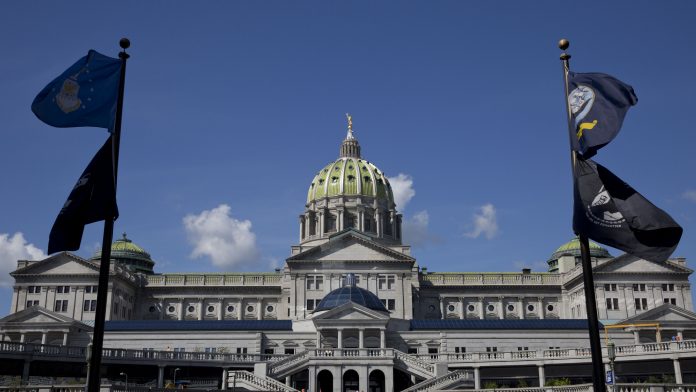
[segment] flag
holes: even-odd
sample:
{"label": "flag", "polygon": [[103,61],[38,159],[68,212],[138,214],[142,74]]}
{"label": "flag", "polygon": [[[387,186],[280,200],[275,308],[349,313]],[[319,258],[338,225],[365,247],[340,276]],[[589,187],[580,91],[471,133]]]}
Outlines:
{"label": "flag", "polygon": [[651,203],[629,185],[602,166],[590,160],[577,159],[574,193],[574,207],[573,226],[576,234],[584,235],[598,242],[614,247],[641,258],[657,262],[663,262],[670,256],[678,244],[683,230],[668,214]]}
{"label": "flag", "polygon": [[577,73],[569,72],[569,92],[568,101],[571,112],[571,148],[588,158],[596,154],[596,151],[613,140],[620,130],[626,113],[630,107],[636,104],[638,100],[632,87],[609,75],[598,73]]}
{"label": "flag", "polygon": [[110,218],[118,218],[118,210],[116,202],[115,183],[113,165],[112,136],[110,136],[88,165],[78,180],[57,218],[50,232],[48,250],[49,254],[66,250],[75,250],[79,249],[85,225]]}
{"label": "flag", "polygon": [[62,74],[46,86],[35,98],[31,106],[32,111],[42,121],[49,125],[56,127],[77,127],[88,126],[112,129],[115,120],[121,65],[121,60],[102,55],[91,49],[86,56],[80,59]]}

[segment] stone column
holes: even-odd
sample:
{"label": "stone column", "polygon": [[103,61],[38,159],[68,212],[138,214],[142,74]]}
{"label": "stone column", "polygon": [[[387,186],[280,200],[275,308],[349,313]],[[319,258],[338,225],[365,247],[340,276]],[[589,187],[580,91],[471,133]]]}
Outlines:
{"label": "stone column", "polygon": [[479,313],[480,319],[485,319],[485,312],[486,310],[484,308],[484,299],[483,297],[479,297],[478,299],[479,305]]}
{"label": "stone column", "polygon": [[25,360],[23,364],[22,379],[23,383],[26,383],[28,380],[30,373],[31,360]]}
{"label": "stone column", "polygon": [[385,369],[381,369],[383,372],[385,376],[385,391],[393,391],[394,387],[393,372],[391,368],[387,368]]}
{"label": "stone column", "polygon": [[367,366],[362,366],[357,369],[358,370],[359,378],[359,390],[362,391],[368,391],[368,384],[369,386],[368,379],[368,373]]}
{"label": "stone column", "polygon": [[323,211],[319,212],[319,229],[320,237],[322,237],[325,231],[325,216]]}
{"label": "stone column", "polygon": [[162,300],[160,300],[158,304],[159,308],[159,318],[161,321],[164,317],[164,311],[165,313],[164,305]]}
{"label": "stone column", "polygon": [[504,311],[505,313],[504,304],[504,298],[502,297],[498,297],[498,315],[501,320],[505,318]]}
{"label": "stone column", "polygon": [[339,208],[338,210],[337,208],[336,227],[336,232],[340,231],[344,229],[344,210],[343,208]]}
{"label": "stone column", "polygon": [[463,297],[459,297],[460,317],[462,320],[465,318],[464,299]]}
{"label": "stone column", "polygon": [[164,386],[164,374],[165,366],[163,365],[158,365],[158,373],[157,388],[163,388]]}
{"label": "stone column", "polygon": [[321,349],[321,330],[317,330],[316,341],[316,346],[317,350]]}
{"label": "stone column", "polygon": [[21,332],[23,333],[20,333],[20,343],[24,343],[25,341],[25,333]]}
{"label": "stone column", "polygon": [[224,301],[222,298],[218,298],[219,303],[218,308],[217,316],[218,320],[223,320],[223,313]]}
{"label": "stone column", "polygon": [[309,366],[308,369],[308,392],[315,392],[316,390],[316,368],[313,366]]}
{"label": "stone column", "polygon": [[198,320],[203,320],[204,311],[205,311],[204,307],[204,303],[203,299],[199,299],[198,304]]}
{"label": "stone column", "polygon": [[473,389],[481,389],[480,374],[480,368],[478,367],[474,367],[474,378],[475,388]]}
{"label": "stone column", "polygon": [[244,308],[243,310],[244,304],[244,302],[241,298],[239,301],[237,312],[237,316],[238,320],[242,320],[243,318],[243,314]]}
{"label": "stone column", "polygon": [[47,340],[47,332],[45,331],[42,332],[41,343],[43,345],[45,345]]}
{"label": "stone column", "polygon": [[[383,220],[382,213],[378,211],[375,215],[376,225],[376,232],[378,237],[381,238],[383,237]],[[361,382],[362,384],[362,379]]]}
{"label": "stone column", "polygon": [[679,342],[680,340],[680,343],[683,339],[683,330],[677,330],[677,336]]}
{"label": "stone column", "polygon": [[63,333],[63,340],[62,344],[63,346],[67,346],[68,338],[68,333],[69,332],[65,331]]}
{"label": "stone column", "polygon": [[305,217],[304,215],[300,215],[299,218],[299,241],[297,242],[302,242],[303,238],[304,240],[305,228]]}
{"label": "stone column", "polygon": [[179,299],[179,313],[178,318],[179,320],[183,320],[184,318],[184,310],[183,299]]}
{"label": "stone column", "polygon": [[[341,329],[337,329],[337,347],[338,349],[342,349],[343,347],[343,333],[342,335],[343,330]],[[360,343],[359,348],[362,348],[362,344],[361,345]],[[362,333],[362,330],[359,331]],[[362,340],[359,342],[362,343]]]}
{"label": "stone column", "polygon": [[285,379],[285,385],[287,386],[291,386],[291,376],[286,376]]}
{"label": "stone column", "polygon": [[635,329],[633,330],[634,342],[636,344],[640,344],[640,341],[639,330]]}
{"label": "stone column", "polygon": [[545,372],[544,365],[538,365],[538,371],[539,385],[540,387],[544,387],[545,385]]}
{"label": "stone column", "polygon": [[226,390],[227,388],[228,380],[227,382],[228,376],[228,368],[223,368],[222,372],[221,389],[222,390]]}
{"label": "stone column", "polygon": [[440,306],[441,318],[444,319],[446,318],[444,302],[445,302],[443,297],[442,299],[440,296],[439,300]]}
{"label": "stone column", "polygon": [[537,304],[539,319],[544,319],[544,312],[543,303],[543,299],[542,297],[538,297],[538,302]]}
{"label": "stone column", "polygon": [[332,369],[333,381],[333,391],[337,392],[342,391],[342,371],[341,367],[335,367]]}
{"label": "stone column", "polygon": [[263,300],[262,298],[258,298],[257,301],[257,310],[258,308],[257,315],[257,320],[262,320],[263,318]]}
{"label": "stone column", "polygon": [[683,384],[682,374],[679,359],[674,359],[673,362],[675,377],[675,383],[678,384]]}
{"label": "stone column", "polygon": [[364,330],[365,329],[361,328],[359,330],[359,348],[364,348]]}
{"label": "stone column", "polygon": [[524,304],[523,297],[518,297],[517,299],[518,317],[520,320],[524,319]]}
{"label": "stone column", "polygon": [[[386,336],[385,329],[380,329],[380,348],[382,348],[382,349],[386,348]],[[386,389],[389,390],[391,389]]]}

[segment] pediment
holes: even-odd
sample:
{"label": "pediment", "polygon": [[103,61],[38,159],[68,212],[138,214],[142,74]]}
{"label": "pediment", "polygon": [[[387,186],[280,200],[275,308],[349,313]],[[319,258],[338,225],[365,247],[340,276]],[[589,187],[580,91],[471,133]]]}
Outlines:
{"label": "pediment", "polygon": [[52,256],[48,258],[31,264],[23,268],[18,269],[10,274],[14,276],[23,275],[60,275],[99,274],[99,266],[93,263],[66,252],[64,252]]}
{"label": "pediment", "polygon": [[355,321],[365,322],[373,320],[380,321],[389,320],[389,315],[381,313],[354,303],[350,302],[322,313],[318,314],[312,318],[316,322],[321,323],[321,320],[332,320]]}
{"label": "pediment", "polygon": [[645,260],[632,255],[624,254],[609,261],[593,269],[594,273],[648,273],[652,274],[659,273],[688,273],[693,272],[689,269],[668,261],[661,263]]}
{"label": "pediment", "polygon": [[78,323],[78,321],[39,306],[34,306],[12,314],[0,319],[0,326],[18,325],[29,326],[33,324],[49,325],[53,324],[57,325],[61,325]]}
{"label": "pediment", "polygon": [[415,261],[412,257],[389,248],[377,243],[367,236],[352,230],[349,230],[336,237],[332,237],[328,242],[305,251],[286,259],[289,261],[306,260],[327,262],[364,261],[377,261],[406,262],[411,263]]}
{"label": "pediment", "polygon": [[670,304],[664,304],[656,308],[647,311],[622,321],[618,324],[627,324],[651,321],[655,321],[663,323],[678,322],[692,322],[696,323],[696,313],[687,310]]}

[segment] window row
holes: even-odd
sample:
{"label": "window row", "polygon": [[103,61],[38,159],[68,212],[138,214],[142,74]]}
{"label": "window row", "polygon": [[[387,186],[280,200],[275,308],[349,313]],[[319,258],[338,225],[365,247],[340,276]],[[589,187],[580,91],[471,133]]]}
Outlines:
{"label": "window row", "polygon": [[[229,305],[225,308],[228,313],[232,313],[236,311],[236,305]],[[265,309],[267,313],[271,313],[275,312],[275,305],[267,305]],[[169,305],[166,309],[167,313],[176,313],[176,307],[173,305]],[[212,313],[216,311],[217,307],[214,305],[208,305],[206,309],[208,313]],[[255,312],[256,308],[254,305],[249,305],[245,308],[247,313],[251,313]],[[185,309],[189,313],[194,313],[196,310],[196,306],[190,305]],[[157,307],[153,305],[149,307],[149,312],[153,313],[157,311]]]}
{"label": "window row", "polygon": [[[647,287],[645,283],[639,284],[632,284],[633,291],[645,292]],[[614,292],[618,291],[618,286],[614,283],[610,284],[604,284],[604,290],[607,291]],[[672,282],[668,284],[661,284],[662,291],[675,291],[675,286]]]}

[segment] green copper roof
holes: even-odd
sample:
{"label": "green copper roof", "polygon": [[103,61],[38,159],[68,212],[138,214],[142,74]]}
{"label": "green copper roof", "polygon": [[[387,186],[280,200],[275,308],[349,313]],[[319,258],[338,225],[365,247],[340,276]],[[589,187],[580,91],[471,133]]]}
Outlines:
{"label": "green copper roof", "polygon": [[390,205],[394,202],[392,190],[387,178],[374,164],[362,159],[351,157],[342,157],[322,168],[315,176],[308,190],[307,203],[325,197],[360,195],[389,200]]}
{"label": "green copper roof", "polygon": [[[579,238],[575,237],[570,241],[560,246],[556,250],[552,255],[549,260],[556,260],[563,255],[567,255],[580,256],[580,245]],[[589,241],[590,255],[592,257],[611,257],[607,249],[596,243],[592,241]]]}
{"label": "green copper roof", "polygon": [[[153,267],[155,263],[151,258],[149,253],[126,237],[126,233],[123,234],[122,238],[118,239],[111,244],[111,259],[122,263],[128,265],[137,272],[153,273]],[[97,261],[101,259],[101,249],[95,253],[91,259]]]}

